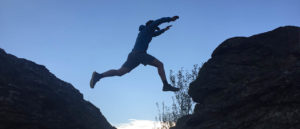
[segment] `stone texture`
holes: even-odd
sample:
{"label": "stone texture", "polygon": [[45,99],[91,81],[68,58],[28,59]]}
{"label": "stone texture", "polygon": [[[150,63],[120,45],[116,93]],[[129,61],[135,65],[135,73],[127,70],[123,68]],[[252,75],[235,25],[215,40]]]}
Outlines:
{"label": "stone texture", "polygon": [[180,119],[177,124],[173,129],[300,129],[300,28],[292,26],[284,26],[271,31],[249,37],[239,37],[231,38],[225,41],[216,48],[211,57],[202,67],[196,80],[190,85],[189,94],[197,104],[193,114]]}
{"label": "stone texture", "polygon": [[116,129],[110,125],[101,113],[99,109],[89,102],[84,100],[82,94],[70,84],[63,81],[57,78],[47,70],[44,66],[35,64],[35,63],[25,59],[21,59],[7,53],[2,49],[0,49],[0,129]]}

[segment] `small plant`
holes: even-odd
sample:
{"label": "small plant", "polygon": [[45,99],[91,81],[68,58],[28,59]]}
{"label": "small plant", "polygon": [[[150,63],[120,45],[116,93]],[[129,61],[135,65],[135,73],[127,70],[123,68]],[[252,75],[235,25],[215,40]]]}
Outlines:
{"label": "small plant", "polygon": [[175,73],[171,70],[170,73],[170,77],[171,85],[175,87],[177,87],[181,89],[180,91],[176,92],[172,98],[173,102],[171,106],[166,106],[164,102],[162,102],[161,107],[160,107],[159,103],[156,103],[159,113],[157,118],[156,116],[156,120],[160,122],[161,125],[162,126],[156,129],[168,129],[171,127],[175,126],[176,121],[180,118],[186,115],[189,115],[193,113],[194,102],[193,102],[191,97],[188,94],[189,84],[196,79],[200,68],[198,65],[194,65],[193,70],[192,68],[191,72],[185,71],[182,69]]}

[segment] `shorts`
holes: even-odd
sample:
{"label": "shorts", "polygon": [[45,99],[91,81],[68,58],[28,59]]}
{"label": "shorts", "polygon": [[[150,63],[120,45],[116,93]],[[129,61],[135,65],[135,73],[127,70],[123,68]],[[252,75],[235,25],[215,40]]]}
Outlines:
{"label": "shorts", "polygon": [[129,68],[131,70],[138,66],[140,64],[147,65],[153,62],[156,58],[151,55],[146,53],[147,52],[131,52],[131,54],[130,52],[126,61],[122,66],[123,67]]}

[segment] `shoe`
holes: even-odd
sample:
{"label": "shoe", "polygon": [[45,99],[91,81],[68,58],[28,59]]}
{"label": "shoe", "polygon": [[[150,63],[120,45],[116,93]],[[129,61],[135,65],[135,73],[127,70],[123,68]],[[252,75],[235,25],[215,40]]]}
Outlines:
{"label": "shoe", "polygon": [[94,88],[95,85],[100,79],[99,75],[101,75],[96,72],[93,72],[92,77],[90,81],[90,88]]}
{"label": "shoe", "polygon": [[174,87],[169,84],[167,84],[163,86],[163,91],[174,91],[175,92],[181,90],[178,88]]}

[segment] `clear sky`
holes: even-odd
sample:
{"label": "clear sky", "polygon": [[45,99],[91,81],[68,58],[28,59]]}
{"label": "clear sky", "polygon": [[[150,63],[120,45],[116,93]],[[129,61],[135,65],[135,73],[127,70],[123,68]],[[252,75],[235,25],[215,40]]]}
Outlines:
{"label": "clear sky", "polygon": [[300,0],[189,0],[66,0],[0,0],[0,47],[19,57],[28,59],[45,66],[60,79],[71,83],[83,94],[85,99],[96,105],[110,122],[115,125],[127,122],[131,119],[138,120],[154,120],[157,113],[156,102],[170,102],[173,94],[162,92],[162,84],[155,68],[141,65],[131,72],[122,77],[114,77],[101,80],[94,89],[89,89],[89,81],[93,71],[103,72],[112,68],[119,68],[126,59],[134,44],[138,31],[139,26],[149,20],[169,16],[180,15],[179,21],[163,24],[161,28],[172,23],[173,27],[170,30],[152,40],[148,52],[163,62],[168,76],[170,69],[178,70],[182,67],[188,70],[195,64],[200,64],[209,59],[212,52],[221,42],[228,38],[236,36],[249,36],[274,29],[280,26],[291,25],[300,26]]}

